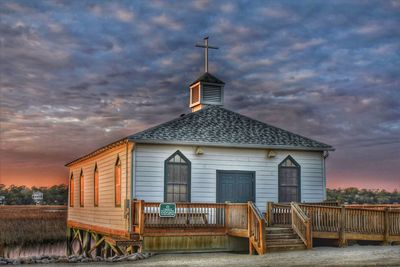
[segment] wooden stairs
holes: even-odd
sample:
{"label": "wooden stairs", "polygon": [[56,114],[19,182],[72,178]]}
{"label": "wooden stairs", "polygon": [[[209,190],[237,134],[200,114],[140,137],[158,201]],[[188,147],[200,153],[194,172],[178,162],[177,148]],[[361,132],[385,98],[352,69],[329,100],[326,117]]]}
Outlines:
{"label": "wooden stairs", "polygon": [[288,251],[297,250],[304,250],[307,248],[303,242],[290,226],[274,226],[265,228],[266,240],[266,252]]}

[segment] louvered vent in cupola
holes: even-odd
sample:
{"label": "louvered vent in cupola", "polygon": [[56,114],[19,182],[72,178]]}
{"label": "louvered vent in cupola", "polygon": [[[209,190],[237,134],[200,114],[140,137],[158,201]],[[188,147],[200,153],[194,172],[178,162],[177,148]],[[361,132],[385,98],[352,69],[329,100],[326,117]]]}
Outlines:
{"label": "louvered vent in cupola", "polygon": [[222,90],[221,86],[205,85],[203,87],[203,100],[204,104],[222,104]]}

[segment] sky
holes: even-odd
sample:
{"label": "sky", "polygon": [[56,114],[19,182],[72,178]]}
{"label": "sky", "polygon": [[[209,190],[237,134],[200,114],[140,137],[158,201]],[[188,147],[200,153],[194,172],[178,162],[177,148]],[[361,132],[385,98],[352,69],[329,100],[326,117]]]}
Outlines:
{"label": "sky", "polygon": [[0,6],[0,184],[47,185],[67,183],[68,171],[64,164],[97,148],[118,139],[189,112],[188,85],[204,72],[203,50],[195,47],[206,36],[210,36],[210,45],[220,46],[219,50],[210,50],[210,72],[225,82],[225,107],[234,111],[334,146],[336,150],[327,158],[327,186],[332,188],[353,186],[363,188],[394,190],[400,188],[400,64],[400,1],[161,1],[12,1],[2,0]]}

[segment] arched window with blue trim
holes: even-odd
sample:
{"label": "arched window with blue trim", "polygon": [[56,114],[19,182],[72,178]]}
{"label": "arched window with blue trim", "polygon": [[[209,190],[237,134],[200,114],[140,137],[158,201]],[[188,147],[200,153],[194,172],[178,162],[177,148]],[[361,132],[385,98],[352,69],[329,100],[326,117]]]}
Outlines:
{"label": "arched window with blue trim", "polygon": [[190,202],[191,164],[191,162],[178,150],[168,158],[165,162],[165,178],[164,201],[167,202]]}
{"label": "arched window with blue trim", "polygon": [[284,159],[279,165],[279,178],[278,176],[279,184],[279,202],[301,202],[300,179],[300,166],[290,155]]}

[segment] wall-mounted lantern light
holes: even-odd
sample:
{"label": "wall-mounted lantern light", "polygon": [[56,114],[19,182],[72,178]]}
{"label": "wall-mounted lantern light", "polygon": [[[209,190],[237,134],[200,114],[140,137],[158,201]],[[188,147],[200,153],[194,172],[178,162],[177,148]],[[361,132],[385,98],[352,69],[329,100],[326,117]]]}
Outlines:
{"label": "wall-mounted lantern light", "polygon": [[273,150],[267,150],[267,154],[266,152],[267,156],[267,158],[272,158],[276,157],[276,152]]}
{"label": "wall-mounted lantern light", "polygon": [[196,146],[195,153],[197,155],[203,155],[204,153],[204,152],[203,148],[198,146],[197,148]]}

